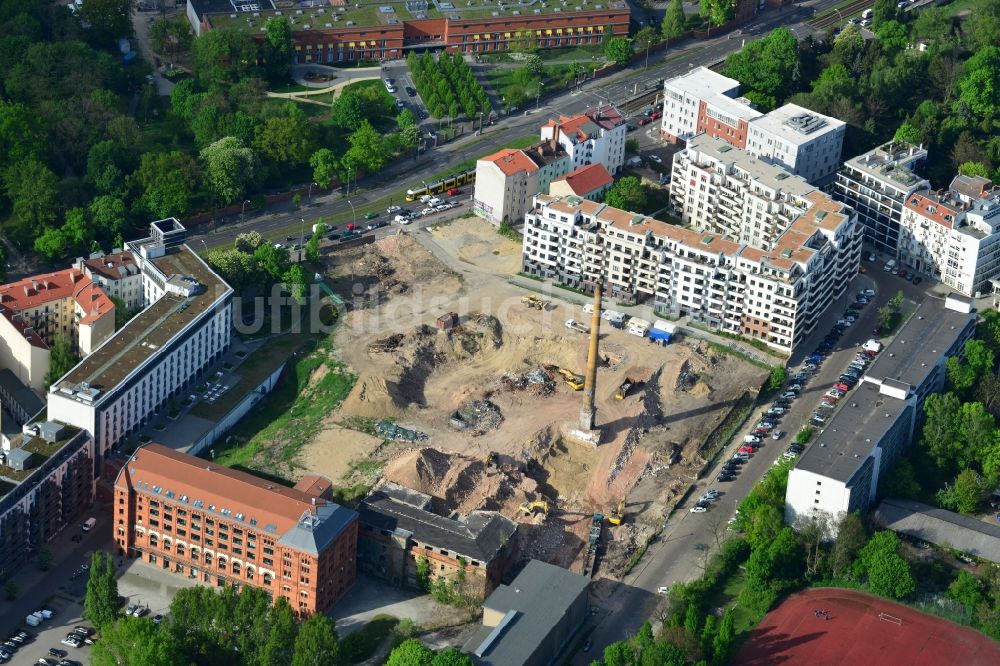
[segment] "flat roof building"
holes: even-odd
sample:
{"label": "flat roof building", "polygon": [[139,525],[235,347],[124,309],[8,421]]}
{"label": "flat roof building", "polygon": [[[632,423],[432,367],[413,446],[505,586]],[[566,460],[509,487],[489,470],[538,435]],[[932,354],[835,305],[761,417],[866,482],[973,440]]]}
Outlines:
{"label": "flat roof building", "polygon": [[841,164],[841,149],[847,125],[838,119],[818,113],[794,104],[787,104],[750,121],[746,152],[776,164],[814,184],[823,184],[832,178]]}
{"label": "flat roof building", "polygon": [[927,158],[927,151],[921,147],[902,142],[889,142],[864,154],[848,159],[837,173],[833,191],[834,197],[855,209],[864,228],[866,240],[879,251],[895,257],[900,243],[900,222],[902,218],[904,202],[916,191],[930,188],[929,182],[915,173],[915,169]]}
{"label": "flat roof building", "polygon": [[114,537],[119,554],[138,558],[209,585],[250,585],[265,590],[273,601],[282,595],[301,616],[328,610],[350,589],[356,579],[357,513],[324,499],[318,485],[328,490],[330,483],[317,477],[309,479],[306,489],[290,488],[156,444],[149,444],[138,449],[121,469],[115,482]]}
{"label": "flat roof building", "polygon": [[687,315],[697,322],[734,334],[758,339],[775,349],[788,353],[812,331],[825,309],[840,296],[856,273],[860,255],[860,236],[852,211],[818,191],[810,191],[801,200],[801,206],[788,211],[784,229],[773,238],[766,249],[741,242],[716,229],[696,230],[575,197],[535,196],[533,209],[526,216],[521,269],[526,273],[589,292],[602,279],[608,297],[633,302],[652,298],[654,307],[679,317]]}
{"label": "flat roof building", "polygon": [[139,265],[142,276],[144,309],[115,334],[50,387],[48,395],[48,417],[71,423],[91,433],[95,441],[98,460],[127,436],[135,435],[147,424],[153,412],[164,409],[169,399],[181,396],[230,347],[232,322],[231,305],[233,290],[185,244],[186,232],[177,220],[170,218],[151,223],[151,237],[125,244]]}
{"label": "flat roof building", "polygon": [[597,4],[542,6],[527,2],[470,4],[448,1],[396,0],[374,3],[321,3],[292,7],[288,3],[256,2],[242,3],[225,0],[187,0],[187,16],[197,36],[213,29],[230,28],[246,32],[259,41],[263,40],[266,22],[275,17],[287,18],[291,27],[293,50],[292,59],[295,64],[315,63],[330,64],[363,60],[381,60],[403,58],[410,49],[442,49],[452,52],[475,54],[530,48],[555,48],[600,44],[608,36],[628,37],[630,11],[626,2],[618,0]]}
{"label": "flat roof building", "polygon": [[1000,526],[981,520],[910,500],[888,497],[881,501],[872,514],[872,522],[879,527],[893,531],[911,538],[921,540],[1000,564]]}
{"label": "flat roof building", "polygon": [[557,663],[564,650],[587,621],[589,579],[557,566],[536,560],[531,560],[510,584],[499,586],[483,604],[483,624],[466,642],[463,649],[478,666],[546,666]]}
{"label": "flat roof building", "polygon": [[785,521],[798,528],[811,519],[827,519],[827,530],[834,533],[837,521],[847,512],[866,513],[877,499],[880,480],[911,444],[924,400],[928,394],[943,389],[947,358],[959,354],[974,332],[976,316],[966,300],[952,296],[945,299],[927,297],[866,371],[862,382],[842,399],[841,403],[789,473],[785,505]]}
{"label": "flat roof building", "polygon": [[17,577],[31,558],[63,528],[77,520],[82,512],[92,505],[94,494],[93,442],[88,433],[77,428],[59,423],[34,422],[9,434],[5,432],[5,448],[0,453],[0,582]]}

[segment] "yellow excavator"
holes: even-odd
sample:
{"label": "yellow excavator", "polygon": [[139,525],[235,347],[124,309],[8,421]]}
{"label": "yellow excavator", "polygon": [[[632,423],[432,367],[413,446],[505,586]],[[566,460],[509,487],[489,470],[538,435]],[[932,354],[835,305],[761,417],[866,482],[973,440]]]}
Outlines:
{"label": "yellow excavator", "polygon": [[521,302],[526,306],[540,310],[544,310],[548,303],[534,295],[526,295],[521,298]]}
{"label": "yellow excavator", "polygon": [[623,400],[628,394],[635,384],[635,382],[629,378],[626,378],[620,385],[616,392],[615,397],[618,400]]}
{"label": "yellow excavator", "polygon": [[566,383],[572,390],[577,391],[583,390],[585,383],[584,378],[569,370],[564,368],[559,368],[558,371],[560,375],[562,375]]}
{"label": "yellow excavator", "polygon": [[623,495],[615,507],[611,512],[608,518],[608,522],[613,525],[620,525],[623,519],[627,497]]}
{"label": "yellow excavator", "polygon": [[530,502],[525,502],[520,505],[519,510],[522,513],[529,516],[534,515],[537,510],[546,515],[549,511],[548,502],[543,500],[537,500]]}

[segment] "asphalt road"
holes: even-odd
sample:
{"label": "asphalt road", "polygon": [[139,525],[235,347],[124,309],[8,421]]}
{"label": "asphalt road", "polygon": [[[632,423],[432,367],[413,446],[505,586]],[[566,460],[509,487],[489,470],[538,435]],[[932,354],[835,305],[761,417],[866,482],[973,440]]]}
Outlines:
{"label": "asphalt road", "polygon": [[[589,653],[578,653],[572,663],[586,665],[610,643],[628,638],[649,618],[661,600],[658,589],[694,579],[701,574],[709,553],[725,538],[728,520],[733,516],[738,505],[794,439],[795,434],[804,426],[826,392],[852,360],[859,346],[869,339],[878,320],[878,310],[900,289],[907,299],[904,310],[913,308],[924,296],[925,291],[881,270],[881,262],[871,263],[863,262],[869,272],[857,276],[850,287],[827,312],[816,329],[802,345],[790,369],[794,370],[801,365],[801,356],[811,353],[853,300],[859,289],[876,288],[876,297],[862,311],[857,321],[848,328],[780,422],[778,428],[787,432],[779,442],[769,438],[743,469],[735,481],[723,483],[715,481],[722,463],[730,458],[756,424],[761,408],[734,437],[724,453],[696,483],[688,498],[668,520],[659,540],[650,546],[641,562],[600,607],[597,626],[591,636],[593,647]],[[710,487],[722,493],[706,514],[692,514],[689,510]],[[706,544],[710,551],[695,550],[695,544]]]}
{"label": "asphalt road", "polygon": [[[836,4],[838,0],[816,0],[763,11],[759,17],[739,30],[716,39],[699,42],[684,41],[659,56],[652,56],[648,70],[636,65],[612,77],[588,82],[579,90],[544,99],[539,109],[529,108],[502,119],[487,129],[482,137],[466,138],[429,151],[415,161],[408,159],[395,162],[377,176],[362,181],[362,190],[344,199],[339,192],[313,196],[300,210],[293,210],[290,203],[276,205],[260,213],[247,215],[243,222],[237,214],[221,224],[200,226],[192,237],[196,244],[203,241],[208,249],[230,246],[238,233],[254,230],[277,242],[297,232],[304,217],[306,232],[317,218],[351,214],[350,200],[360,220],[364,212],[373,209],[372,203],[397,194],[406,186],[414,185],[457,164],[491,153],[515,139],[538,132],[538,128],[550,116],[579,113],[598,104],[625,99],[644,88],[648,83],[681,74],[696,66],[715,64],[743,46],[745,40],[761,37],[778,26],[787,26],[800,37],[805,37],[811,30],[803,23],[814,14]],[[405,64],[395,63],[386,72],[398,82],[404,78]]]}

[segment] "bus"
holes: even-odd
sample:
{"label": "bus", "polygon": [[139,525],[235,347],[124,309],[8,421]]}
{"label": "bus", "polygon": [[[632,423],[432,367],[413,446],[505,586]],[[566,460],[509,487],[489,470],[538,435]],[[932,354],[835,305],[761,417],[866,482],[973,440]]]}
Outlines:
{"label": "bus", "polygon": [[474,182],[476,171],[475,167],[431,183],[426,183],[421,186],[408,189],[405,198],[407,202],[412,202],[425,195],[432,195],[444,193],[453,188],[456,188],[462,185]]}

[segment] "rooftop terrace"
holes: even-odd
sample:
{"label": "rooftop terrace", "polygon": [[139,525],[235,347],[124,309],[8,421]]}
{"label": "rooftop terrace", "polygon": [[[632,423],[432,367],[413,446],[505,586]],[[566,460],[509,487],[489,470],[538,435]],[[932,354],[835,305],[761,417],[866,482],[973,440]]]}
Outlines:
{"label": "rooftop terrace", "polygon": [[[168,293],[144,310],[100,347],[75,367],[54,386],[52,390],[70,390],[85,382],[92,389],[106,392],[114,388],[151,357],[189,324],[211,308],[230,291],[230,287],[213,272],[185,244],[171,248],[167,254],[151,262],[168,278],[180,275],[192,277],[206,287],[205,291],[186,298],[177,294]],[[134,245],[143,245],[142,240]]]}
{"label": "rooftop terrace", "polygon": [[351,3],[347,6],[334,6],[249,12],[219,11],[212,2],[205,12],[213,28],[234,28],[263,33],[267,19],[282,16],[288,18],[293,31],[303,31],[316,29],[399,25],[407,21],[427,19],[476,20],[506,17],[527,17],[560,13],[570,15],[578,12],[597,11],[610,8],[626,9],[625,3],[618,0],[595,2],[591,0],[571,0],[564,5],[554,1],[509,2],[502,5],[486,3],[481,0],[457,0],[453,2],[422,2],[411,0],[400,2],[371,2]]}
{"label": "rooftop terrace", "polygon": [[12,450],[20,448],[35,455],[30,469],[22,470],[16,470],[4,464],[0,464],[0,498],[22,482],[41,467],[43,463],[54,455],[75,437],[82,430],[71,426],[65,426],[64,433],[60,439],[54,442],[48,442],[40,436],[18,435],[12,441]]}

